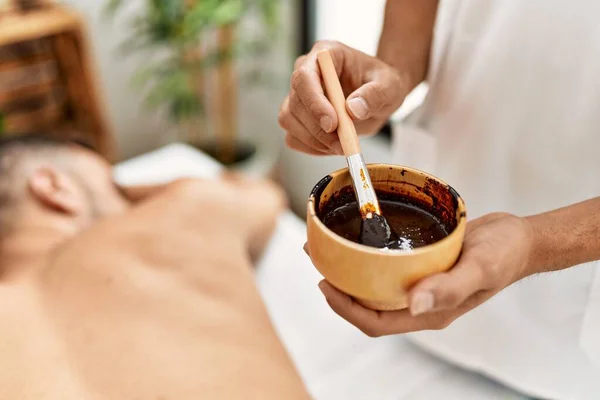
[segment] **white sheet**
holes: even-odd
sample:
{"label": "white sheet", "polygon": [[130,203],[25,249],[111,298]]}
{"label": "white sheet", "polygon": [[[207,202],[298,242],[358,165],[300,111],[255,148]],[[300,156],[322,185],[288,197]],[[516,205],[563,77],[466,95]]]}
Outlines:
{"label": "white sheet", "polygon": [[[320,277],[302,250],[306,238],[304,222],[289,212],[282,216],[276,232],[257,271],[257,282],[274,324],[312,395],[319,400],[494,400],[521,399],[525,398],[484,378],[444,363],[416,348],[401,336],[371,339],[341,319],[330,310],[317,287]],[[186,145],[174,144],[123,163],[115,168],[115,179],[124,184],[143,184],[167,182],[183,176],[210,177],[217,176],[221,168],[214,160]]]}

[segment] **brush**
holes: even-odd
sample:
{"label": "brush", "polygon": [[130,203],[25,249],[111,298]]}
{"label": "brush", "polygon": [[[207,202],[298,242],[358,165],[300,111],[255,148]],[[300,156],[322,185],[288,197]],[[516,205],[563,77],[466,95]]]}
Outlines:
{"label": "brush", "polygon": [[338,126],[337,131],[344,154],[346,158],[362,220],[360,242],[371,247],[384,248],[398,240],[398,236],[392,229],[383,215],[361,150],[359,141],[353,121],[346,108],[346,100],[330,52],[326,50],[322,50],[316,55],[328,98],[332,104],[338,116]]}

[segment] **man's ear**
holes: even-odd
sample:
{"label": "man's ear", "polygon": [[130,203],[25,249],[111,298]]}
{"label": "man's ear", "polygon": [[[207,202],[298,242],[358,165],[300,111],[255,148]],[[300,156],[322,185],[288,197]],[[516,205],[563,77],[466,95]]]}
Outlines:
{"label": "man's ear", "polygon": [[61,172],[50,166],[37,168],[30,177],[28,183],[29,189],[36,200],[45,206],[66,214],[75,215],[81,213],[84,207],[83,200],[77,186],[69,176]]}

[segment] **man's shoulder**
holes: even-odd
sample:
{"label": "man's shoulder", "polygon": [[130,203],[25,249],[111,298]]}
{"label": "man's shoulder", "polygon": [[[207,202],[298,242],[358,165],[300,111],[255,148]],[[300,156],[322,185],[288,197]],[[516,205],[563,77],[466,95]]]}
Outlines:
{"label": "man's shoulder", "polygon": [[209,208],[218,208],[225,203],[235,197],[235,193],[231,185],[227,185],[222,182],[214,180],[205,180],[187,178],[177,180],[165,186],[163,190],[134,206],[128,216],[145,218],[145,213],[155,213],[158,209],[162,215],[170,214],[168,216],[182,216],[187,218],[195,216],[203,216],[202,210]]}
{"label": "man's shoulder", "polygon": [[213,248],[215,252],[222,242],[232,244],[234,237],[227,241],[222,239],[231,235],[235,225],[227,221],[228,215],[223,199],[228,195],[221,186],[213,183],[191,179],[175,181],[159,193],[135,205],[123,213],[104,218],[80,234],[60,249],[67,258],[87,259],[90,263],[95,259],[104,261],[126,257],[142,257],[147,261],[154,257],[166,257],[181,252],[197,253],[205,249]]}

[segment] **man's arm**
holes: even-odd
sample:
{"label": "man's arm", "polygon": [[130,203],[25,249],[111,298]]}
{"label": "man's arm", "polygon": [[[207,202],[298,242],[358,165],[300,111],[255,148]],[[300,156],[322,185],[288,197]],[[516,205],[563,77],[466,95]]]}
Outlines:
{"label": "man's arm", "polygon": [[593,199],[553,211],[525,218],[531,223],[534,233],[532,249],[527,274],[560,270],[587,262],[600,260],[600,196]]}
{"label": "man's arm", "polygon": [[399,71],[405,76],[411,90],[426,79],[433,38],[434,27],[438,6],[438,0],[388,0],[386,4],[383,30],[380,39],[377,57]]}

